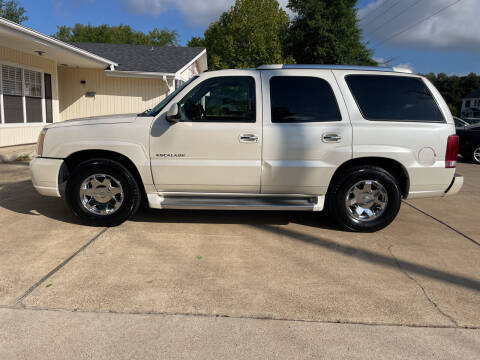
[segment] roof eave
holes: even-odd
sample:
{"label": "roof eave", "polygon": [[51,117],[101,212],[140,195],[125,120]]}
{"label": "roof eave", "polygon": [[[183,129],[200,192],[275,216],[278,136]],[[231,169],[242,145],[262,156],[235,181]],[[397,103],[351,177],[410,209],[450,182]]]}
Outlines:
{"label": "roof eave", "polygon": [[131,71],[105,70],[105,74],[108,76],[115,77],[120,77],[141,78],[162,78],[166,76],[167,77],[175,77],[176,75],[175,73],[153,72],[135,71]]}
{"label": "roof eave", "polygon": [[206,48],[205,48],[196,56],[189,62],[186,65],[176,72],[176,75],[180,75],[181,74],[200,58],[202,56],[205,54],[206,54]]}
{"label": "roof eave", "polygon": [[119,66],[116,62],[110,60],[99,56],[54,38],[19,24],[10,21],[0,17],[0,25],[3,25],[8,28],[14,30],[23,34],[23,35],[35,38],[43,43],[48,46],[54,46],[65,49],[74,53],[78,55],[83,56],[111,67]]}

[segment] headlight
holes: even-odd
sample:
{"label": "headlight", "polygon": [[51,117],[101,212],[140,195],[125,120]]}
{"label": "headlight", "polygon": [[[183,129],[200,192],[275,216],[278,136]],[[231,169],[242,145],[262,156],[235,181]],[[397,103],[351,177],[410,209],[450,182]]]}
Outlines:
{"label": "headlight", "polygon": [[42,157],[43,153],[43,149],[44,141],[47,130],[47,128],[43,128],[41,132],[40,133],[37,143],[36,154],[37,157]]}

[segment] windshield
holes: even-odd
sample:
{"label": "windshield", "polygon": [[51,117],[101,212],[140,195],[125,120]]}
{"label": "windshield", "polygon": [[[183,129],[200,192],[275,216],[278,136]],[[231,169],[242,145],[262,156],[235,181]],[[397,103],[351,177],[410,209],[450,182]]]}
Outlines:
{"label": "windshield", "polygon": [[152,109],[151,110],[147,110],[139,115],[140,116],[154,116],[158,115],[167,104],[181,91],[187,86],[199,77],[200,76],[195,76],[183,84],[168,96],[156,106]]}

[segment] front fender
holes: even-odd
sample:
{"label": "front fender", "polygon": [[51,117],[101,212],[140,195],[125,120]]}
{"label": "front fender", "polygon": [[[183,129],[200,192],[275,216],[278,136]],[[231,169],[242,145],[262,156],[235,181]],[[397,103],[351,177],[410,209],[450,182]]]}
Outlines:
{"label": "front fender", "polygon": [[43,157],[59,159],[65,159],[74,154],[83,151],[107,151],[120,154],[129,159],[137,168],[144,184],[149,185],[153,184],[150,166],[149,147],[149,126],[145,118],[141,120],[130,123],[110,124],[100,124],[70,127],[60,127],[49,129],[45,137],[43,152]]}

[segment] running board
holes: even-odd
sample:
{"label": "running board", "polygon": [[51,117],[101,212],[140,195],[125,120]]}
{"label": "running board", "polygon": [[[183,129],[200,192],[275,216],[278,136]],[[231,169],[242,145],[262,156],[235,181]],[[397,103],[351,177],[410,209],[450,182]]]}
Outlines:
{"label": "running board", "polygon": [[159,209],[226,210],[274,210],[305,211],[322,211],[324,206],[325,196],[291,196],[265,195],[237,194],[193,194],[183,195],[176,193],[174,194],[149,194],[147,195],[150,208]]}

